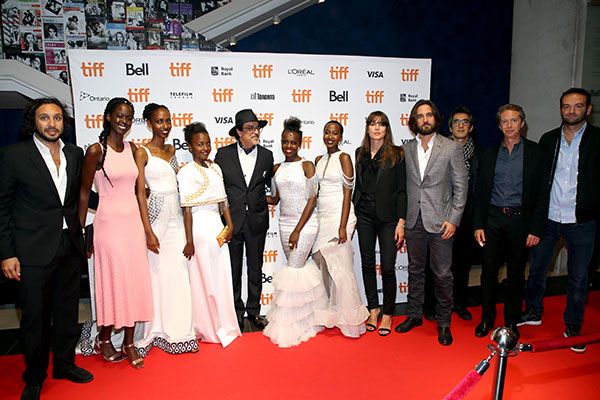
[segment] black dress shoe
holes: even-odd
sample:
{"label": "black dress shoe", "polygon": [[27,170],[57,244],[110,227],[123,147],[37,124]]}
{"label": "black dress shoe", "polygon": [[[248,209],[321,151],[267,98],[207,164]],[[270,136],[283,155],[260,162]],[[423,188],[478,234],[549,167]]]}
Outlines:
{"label": "black dress shoe", "polygon": [[59,369],[54,370],[52,375],[54,379],[66,379],[72,382],[77,383],[90,383],[93,379],[93,375],[89,372],[84,369],[79,367],[75,365],[70,366],[65,368]]}
{"label": "black dress shoe", "polygon": [[493,323],[492,323],[488,321],[482,321],[476,326],[475,331],[475,336],[480,338],[483,337],[487,336],[493,327]]}
{"label": "black dress shoe", "polygon": [[446,346],[450,346],[453,342],[453,338],[450,329],[450,327],[438,327],[438,341],[441,345]]}
{"label": "black dress shoe", "polygon": [[258,315],[250,315],[249,314],[248,319],[253,326],[258,330],[262,330],[267,326],[268,322],[268,321],[265,317]]}
{"label": "black dress shoe", "polygon": [[405,333],[409,331],[415,327],[421,326],[423,323],[422,318],[415,318],[407,317],[404,321],[395,327],[395,331],[399,333]]}
{"label": "black dress shoe", "polygon": [[470,311],[465,307],[461,306],[455,306],[453,310],[462,320],[466,320],[468,321],[472,320],[472,315]]}
{"label": "black dress shoe", "polygon": [[21,395],[20,400],[39,400],[40,398],[41,386],[39,385],[26,385]]}

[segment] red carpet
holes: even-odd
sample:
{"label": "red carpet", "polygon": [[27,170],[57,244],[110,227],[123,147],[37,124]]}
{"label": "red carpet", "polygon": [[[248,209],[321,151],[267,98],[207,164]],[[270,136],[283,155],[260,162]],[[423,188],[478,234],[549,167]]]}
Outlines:
{"label": "red carpet", "polygon": [[[456,342],[451,347],[441,347],[436,340],[436,326],[429,322],[407,334],[392,333],[389,337],[380,337],[375,333],[369,333],[357,340],[346,339],[336,330],[329,330],[293,349],[279,349],[260,333],[246,334],[224,350],[219,345],[200,344],[200,353],[170,356],[155,348],[146,359],[146,367],[138,372],[123,362],[114,366],[96,357],[78,357],[77,363],[95,374],[95,380],[87,386],[47,379],[41,397],[47,400],[96,399],[291,399],[441,399],[482,359],[488,356],[486,345],[490,340],[474,338],[473,330],[480,316],[480,308],[473,308],[475,319],[470,322],[454,319],[452,329]],[[504,399],[598,399],[597,385],[600,378],[600,344],[588,346],[586,354],[577,354],[567,349],[541,353],[526,353],[510,359],[504,395]],[[563,333],[562,314],[565,298],[561,296],[546,299],[546,310],[542,326],[521,328],[522,342],[538,339],[561,337]],[[0,399],[17,399],[22,389],[21,373],[24,365],[20,356],[0,357]],[[591,294],[582,334],[600,333],[600,291]],[[495,360],[490,369],[466,399],[486,400],[490,398],[495,371]],[[404,318],[396,317],[395,324]]]}

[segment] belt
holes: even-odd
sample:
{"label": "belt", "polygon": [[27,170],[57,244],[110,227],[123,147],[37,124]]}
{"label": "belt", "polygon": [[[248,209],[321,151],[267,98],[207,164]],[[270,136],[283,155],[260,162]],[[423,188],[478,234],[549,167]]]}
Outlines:
{"label": "belt", "polygon": [[526,213],[525,209],[521,207],[502,207],[490,204],[490,208],[499,212],[509,217],[514,216],[522,215]]}

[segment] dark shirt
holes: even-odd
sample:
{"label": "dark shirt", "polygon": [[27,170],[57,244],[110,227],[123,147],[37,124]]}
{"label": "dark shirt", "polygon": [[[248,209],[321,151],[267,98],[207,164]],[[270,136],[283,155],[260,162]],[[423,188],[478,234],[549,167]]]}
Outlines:
{"label": "dark shirt", "polygon": [[494,181],[491,196],[490,204],[501,207],[522,207],[523,177],[523,142],[522,139],[519,143],[515,144],[510,155],[507,147],[502,143],[498,152],[494,175]]}
{"label": "dark shirt", "polygon": [[376,153],[374,158],[367,157],[363,157],[360,162],[362,169],[362,177],[361,175],[362,186],[361,190],[362,194],[361,201],[365,201],[372,202],[375,200],[375,195],[378,171],[379,171],[382,151],[381,149]]}

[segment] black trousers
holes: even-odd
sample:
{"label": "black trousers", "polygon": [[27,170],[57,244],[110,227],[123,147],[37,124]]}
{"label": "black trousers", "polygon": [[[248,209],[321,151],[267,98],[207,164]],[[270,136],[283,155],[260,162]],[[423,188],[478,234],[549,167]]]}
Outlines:
{"label": "black trousers", "polygon": [[22,313],[20,324],[20,336],[22,349],[25,357],[26,367],[23,378],[28,385],[42,384],[47,375],[50,348],[52,341],[54,356],[53,361],[54,369],[63,369],[73,364],[75,357],[75,348],[79,337],[78,316],[79,292],[82,266],[85,259],[76,249],[66,230],[63,230],[59,247],[56,256],[48,265],[40,266],[21,265],[21,279],[18,285],[18,298]]}
{"label": "black trousers", "polygon": [[380,257],[380,269],[382,278],[383,296],[383,313],[387,315],[393,315],[395,304],[397,289],[395,266],[397,251],[394,234],[397,221],[383,222],[378,219],[373,204],[362,202],[356,208],[357,222],[357,229],[360,252],[363,281],[369,310],[378,308],[380,304],[377,288],[377,278],[375,250],[376,239],[379,243]]}
{"label": "black trousers", "polygon": [[528,233],[529,217],[525,215],[517,215],[509,216],[502,213],[495,208],[490,207],[485,228],[486,243],[483,249],[481,282],[482,294],[482,320],[494,323],[496,315],[497,283],[499,270],[505,259],[507,268],[507,290],[505,294],[504,319],[506,325],[520,322],[521,317],[524,282],[524,272],[528,251],[525,245]]}
{"label": "black trousers", "polygon": [[[256,234],[251,231],[247,222],[245,221],[242,226],[241,230],[235,234],[229,244],[232,272],[232,276],[234,303],[238,319],[242,318],[245,312],[250,316],[255,316],[260,314],[260,298],[262,290],[262,277],[263,255],[266,238],[266,232]],[[242,299],[241,293],[244,245],[246,250],[247,276],[247,298],[245,305]]]}

